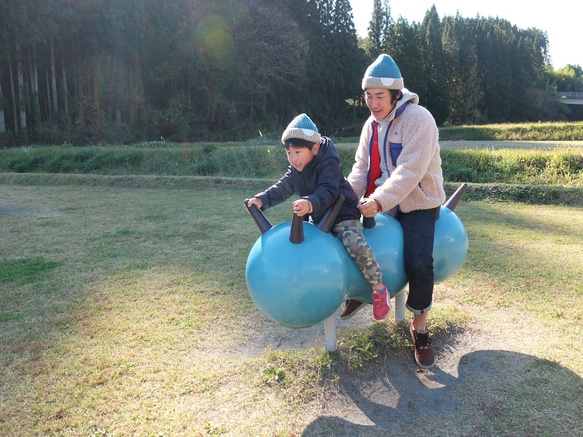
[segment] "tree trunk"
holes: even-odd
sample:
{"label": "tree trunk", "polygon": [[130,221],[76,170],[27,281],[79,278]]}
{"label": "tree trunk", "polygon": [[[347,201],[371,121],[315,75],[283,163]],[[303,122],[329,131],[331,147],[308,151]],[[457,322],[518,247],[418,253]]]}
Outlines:
{"label": "tree trunk", "polygon": [[[1,106],[0,109],[0,134],[3,133],[7,132],[6,131],[5,118],[4,111]],[[2,90],[1,81],[0,84],[0,98],[2,98]]]}
{"label": "tree trunk", "polygon": [[31,127],[33,128],[40,124],[40,111],[39,92],[38,73],[36,61],[36,52],[33,47],[29,67],[29,81],[31,109]]}
{"label": "tree trunk", "polygon": [[52,109],[52,99],[50,90],[49,69],[45,70],[46,90],[46,106],[47,116],[49,123],[49,124],[52,128],[53,122],[53,113],[51,107]]}
{"label": "tree trunk", "polygon": [[15,133],[18,132],[18,115],[16,103],[17,99],[13,74],[13,69],[11,51],[11,47],[8,47],[7,53],[8,53],[9,76],[10,80],[12,105],[13,121],[13,128]]}
{"label": "tree trunk", "polygon": [[58,114],[58,105],[57,90],[56,73],[56,69],[54,51],[54,42],[51,37],[50,44],[50,68],[51,78],[50,76],[52,95],[52,105],[53,105],[52,109],[55,116],[59,115]]}
{"label": "tree trunk", "polygon": [[20,118],[19,128],[18,131],[22,132],[26,131],[27,125],[27,117],[25,101],[25,90],[23,69],[22,62],[21,50],[20,45],[18,41],[16,41],[15,48],[16,63],[17,73],[17,81],[18,85],[17,90],[18,100],[17,104],[19,112]]}
{"label": "tree trunk", "polygon": [[68,116],[68,98],[69,100],[68,94],[67,77],[66,70],[64,66],[61,67],[62,71],[62,85],[63,103],[63,107],[65,116]]}
{"label": "tree trunk", "polygon": [[147,134],[147,123],[146,118],[145,99],[146,101],[143,79],[142,74],[142,70],[141,61],[136,55],[135,60],[135,65],[134,72],[135,70],[136,92],[135,98],[136,102],[136,115],[138,126],[138,131],[142,138],[146,138]]}

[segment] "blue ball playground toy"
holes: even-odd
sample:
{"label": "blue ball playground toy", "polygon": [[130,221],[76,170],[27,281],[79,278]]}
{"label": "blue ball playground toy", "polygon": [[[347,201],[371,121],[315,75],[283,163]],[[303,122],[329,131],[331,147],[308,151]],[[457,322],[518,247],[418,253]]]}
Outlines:
{"label": "blue ball playground toy", "polygon": [[[273,226],[254,205],[248,209],[262,233],[249,252],[246,268],[246,279],[249,292],[254,303],[265,316],[282,325],[293,328],[309,327],[327,319],[334,314],[345,299],[356,299],[368,303],[372,303],[370,286],[339,240],[330,233],[337,213],[344,199],[340,199],[317,226],[307,222],[294,215],[292,221]],[[461,221],[453,211],[468,187],[464,183],[440,209],[440,216],[436,223],[434,253],[435,282],[443,281],[455,274],[464,263],[468,249],[467,233]],[[365,238],[374,251],[382,270],[384,281],[393,298],[403,290],[407,282],[402,251],[403,241],[402,229],[398,221],[388,215],[378,214],[373,227],[363,229]]]}

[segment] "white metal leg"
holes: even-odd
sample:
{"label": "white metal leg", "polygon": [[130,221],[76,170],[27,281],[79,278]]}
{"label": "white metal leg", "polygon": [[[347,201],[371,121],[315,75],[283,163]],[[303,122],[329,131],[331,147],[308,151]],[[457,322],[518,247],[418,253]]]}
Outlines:
{"label": "white metal leg", "polygon": [[332,352],[336,351],[337,346],[336,327],[336,312],[324,320],[325,347],[327,351]]}
{"label": "white metal leg", "polygon": [[395,308],[394,312],[395,320],[396,322],[400,322],[405,320],[406,293],[402,290],[400,293],[395,296]]}

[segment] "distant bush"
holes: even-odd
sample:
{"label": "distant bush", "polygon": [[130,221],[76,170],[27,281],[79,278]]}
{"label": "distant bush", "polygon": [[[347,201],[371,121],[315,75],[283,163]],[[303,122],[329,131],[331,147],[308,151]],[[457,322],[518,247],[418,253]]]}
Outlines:
{"label": "distant bush", "polygon": [[494,124],[478,126],[469,126],[443,127],[439,129],[440,137],[442,141],[464,140],[473,141],[493,140],[496,141],[583,141],[583,122],[573,122],[569,123],[563,122],[543,122],[539,123],[503,124]]}
{"label": "distant bush", "polygon": [[[442,148],[443,171],[446,185],[467,182],[472,186],[468,196],[480,198],[513,199],[522,201],[559,202],[579,204],[583,186],[583,155],[582,148],[556,147],[551,142],[540,149],[531,146],[497,149],[495,140],[554,141],[560,143],[573,139],[583,140],[583,123],[542,123],[454,127],[440,129],[440,138],[444,141],[458,139],[454,148]],[[172,177],[176,176],[230,178],[250,180],[274,181],[282,175],[288,166],[283,147],[278,140],[267,141],[255,140],[246,142],[218,143],[177,143],[162,141],[136,143],[131,145],[74,147],[69,144],[58,146],[33,146],[17,148],[0,149],[0,173],[25,174],[49,174]],[[351,170],[358,138],[337,140],[343,173],[348,174]],[[488,141],[483,148],[466,149],[461,139]]]}
{"label": "distant bush", "polygon": [[[33,173],[65,173],[117,175],[210,176],[277,179],[283,174],[288,165],[282,145],[276,145],[234,144],[178,144],[147,147],[143,144],[134,146],[72,148],[67,146],[13,148],[0,151],[0,172]],[[444,179],[448,182],[496,183],[551,185],[571,187],[583,187],[583,155],[580,150],[561,148],[552,150],[518,149],[489,150],[485,149],[442,150]],[[339,148],[343,172],[347,175],[351,169],[355,150],[355,146],[343,146]]]}
{"label": "distant bush", "polygon": [[458,181],[482,183],[540,184],[549,185],[583,187],[583,154],[579,151],[561,149],[548,151],[544,150],[535,150],[513,149],[511,150],[442,150],[443,170],[445,180],[453,182]]}

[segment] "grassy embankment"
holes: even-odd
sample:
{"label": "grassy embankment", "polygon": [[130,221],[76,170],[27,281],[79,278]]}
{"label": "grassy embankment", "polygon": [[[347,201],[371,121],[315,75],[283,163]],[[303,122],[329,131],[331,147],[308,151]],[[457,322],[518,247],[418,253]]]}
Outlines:
{"label": "grassy embankment", "polygon": [[[480,127],[443,128],[441,132],[444,173],[448,191],[461,182],[470,182],[470,189],[465,197],[473,199],[514,200],[538,203],[582,204],[579,189],[583,184],[583,123],[564,123],[542,124],[522,125],[492,125]],[[149,178],[138,178],[135,183],[163,183],[188,186],[197,182],[197,177],[219,178],[225,184],[235,177],[235,184],[246,183],[262,185],[280,176],[287,164],[279,142],[248,141],[243,143],[210,143],[180,144],[160,142],[148,142],[124,146],[107,146],[73,147],[68,145],[54,146],[31,146],[0,151],[0,177],[4,180],[25,182],[33,174],[102,175],[119,176],[108,181],[112,183],[130,175],[149,176]],[[338,139],[344,172],[349,173],[357,139]],[[90,183],[93,179],[76,177],[65,180]],[[180,177],[169,180],[163,178],[174,176]]]}

